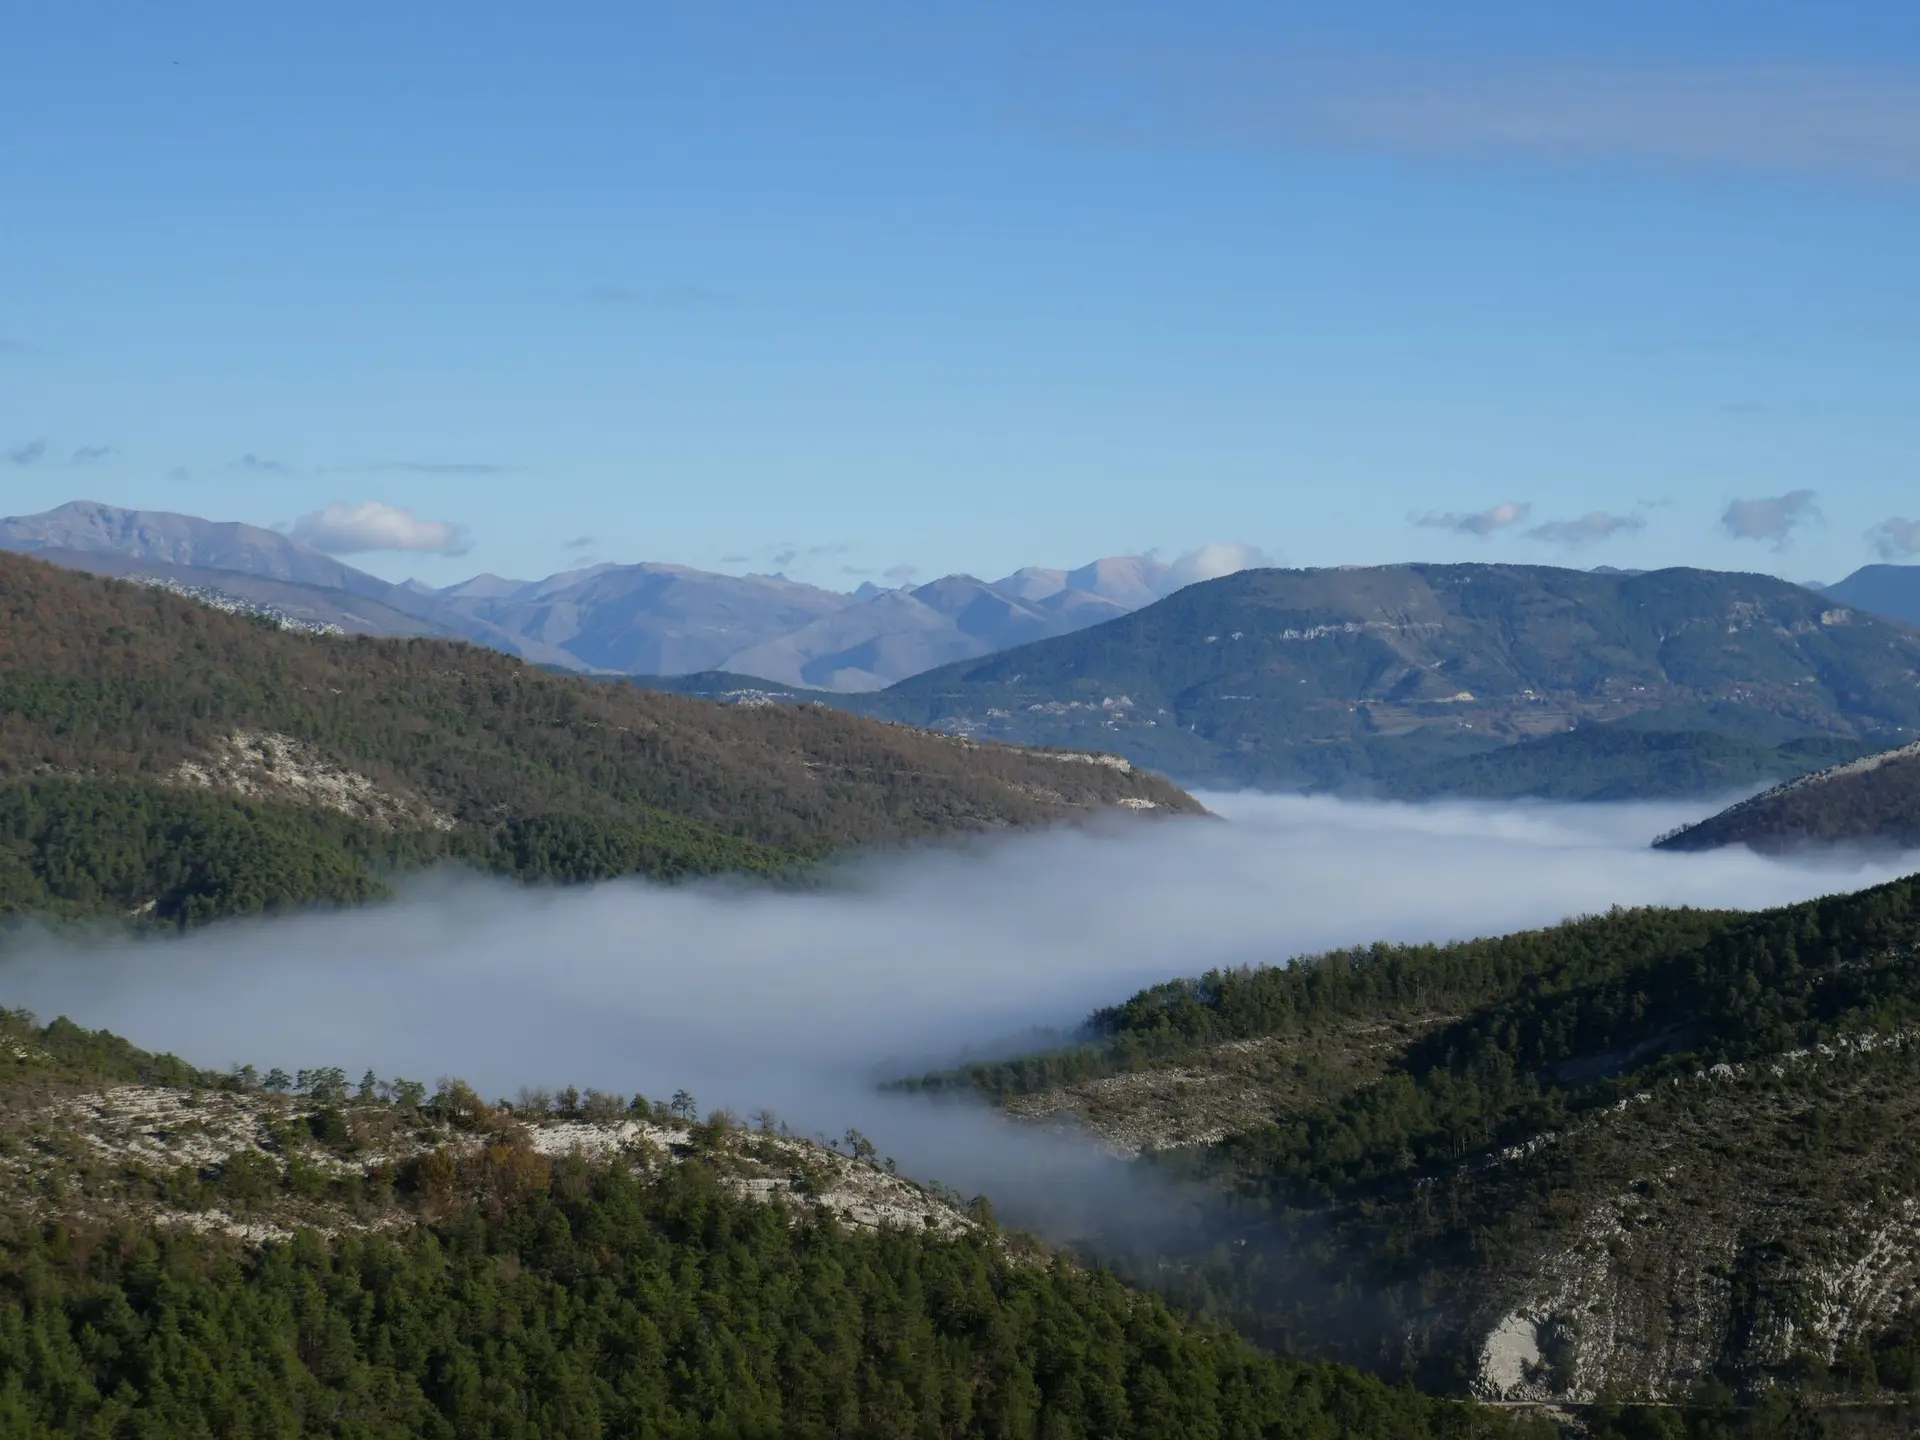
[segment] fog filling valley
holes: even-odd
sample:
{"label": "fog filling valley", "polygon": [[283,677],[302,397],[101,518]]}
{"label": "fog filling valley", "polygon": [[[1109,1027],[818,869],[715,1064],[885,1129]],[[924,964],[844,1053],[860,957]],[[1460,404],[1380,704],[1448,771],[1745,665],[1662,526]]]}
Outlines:
{"label": "fog filling valley", "polygon": [[209,1068],[331,1065],[428,1080],[456,1074],[491,1096],[567,1084],[659,1098],[685,1087],[704,1108],[773,1109],[803,1134],[862,1128],[910,1174],[1019,1202],[1076,1175],[1110,1174],[1119,1163],[966,1106],[875,1093],[875,1066],[928,1068],[1032,1026],[1068,1027],[1147,984],[1220,966],[1267,963],[1372,939],[1436,941],[1502,933],[1624,903],[1762,907],[1877,883],[1914,869],[1903,857],[1775,861],[1742,850],[1680,855],[1649,850],[1649,838],[1713,806],[1396,805],[1240,794],[1201,797],[1225,822],[1129,820],[859,860],[815,890],[773,890],[735,881],[666,886],[633,881],[551,891],[447,872],[411,881],[394,902],[362,909],[216,924],[176,940],[87,944],[44,938],[12,942],[0,964],[0,1003],[103,1028]]}

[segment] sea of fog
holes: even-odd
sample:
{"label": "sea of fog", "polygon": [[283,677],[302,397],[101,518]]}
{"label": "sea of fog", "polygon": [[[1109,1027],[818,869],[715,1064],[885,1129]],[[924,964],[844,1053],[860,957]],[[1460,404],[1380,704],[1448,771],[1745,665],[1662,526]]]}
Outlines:
{"label": "sea of fog", "polygon": [[[634,881],[552,891],[445,873],[416,880],[391,904],[344,912],[219,924],[171,941],[80,946],[48,940],[13,948],[0,966],[0,1003],[103,1028],[206,1066],[331,1066],[425,1079],[458,1074],[491,1095],[567,1084],[661,1097],[684,1086],[705,1106],[772,1107],[804,1130],[868,1129],[907,1166],[949,1174],[985,1119],[930,1121],[923,1106],[875,1097],[870,1081],[877,1063],[937,1062],[1031,1026],[1064,1026],[1146,984],[1219,966],[1269,962],[1370,939],[1441,940],[1492,934],[1622,905],[1657,903],[1761,907],[1872,884],[1920,867],[1900,857],[1819,861],[1765,859],[1742,850],[1677,855],[1649,850],[1650,837],[1713,810],[1711,805],[1388,804],[1237,794],[1202,796],[1220,820],[1138,821],[1014,836],[849,864],[823,889],[774,892],[725,881],[669,887]],[[1003,1127],[994,1127],[994,1164],[977,1178],[1006,1185]]]}

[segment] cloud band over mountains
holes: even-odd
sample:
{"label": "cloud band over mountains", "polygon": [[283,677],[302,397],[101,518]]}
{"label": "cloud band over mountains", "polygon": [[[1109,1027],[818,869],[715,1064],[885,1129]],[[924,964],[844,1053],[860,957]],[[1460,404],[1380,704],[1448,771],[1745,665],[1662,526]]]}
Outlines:
{"label": "cloud band over mountains", "polygon": [[384,551],[435,554],[454,556],[465,554],[472,544],[464,528],[449,522],[421,519],[408,510],[372,500],[354,504],[334,504],[300,517],[288,529],[292,538],[327,554],[346,555]]}
{"label": "cloud band over mountains", "polygon": [[1532,506],[1523,502],[1503,502],[1481,511],[1469,512],[1430,512],[1413,520],[1418,527],[1450,530],[1458,534],[1484,536],[1523,522],[1530,512]]}
{"label": "cloud band over mountains", "polygon": [[1572,548],[1578,548],[1608,539],[1616,535],[1634,533],[1644,528],[1647,522],[1644,516],[1633,514],[1620,515],[1601,511],[1594,511],[1573,519],[1545,522],[1526,531],[1526,538]]}
{"label": "cloud band over mountains", "polygon": [[1920,553],[1920,522],[1899,517],[1890,517],[1872,526],[1866,533],[1865,538],[1881,560],[1892,562],[1908,559]]}

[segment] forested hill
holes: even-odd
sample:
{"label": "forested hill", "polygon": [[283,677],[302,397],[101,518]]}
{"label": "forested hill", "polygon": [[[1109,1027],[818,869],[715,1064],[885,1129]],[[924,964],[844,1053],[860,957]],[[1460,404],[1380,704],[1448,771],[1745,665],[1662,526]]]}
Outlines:
{"label": "forested hill", "polygon": [[840,847],[1058,820],[1108,806],[1197,812],[1190,796],[1121,762],[976,745],[814,707],[725,705],[550,675],[506,656],[454,642],[295,635],[171,595],[0,554],[0,908],[190,917],[310,899],[352,900],[377,891],[379,870],[452,855],[525,877],[569,879],[780,867]]}
{"label": "forested hill", "polygon": [[[1920,632],[1767,576],[1678,569],[1631,575],[1530,566],[1464,564],[1249,571],[1189,587],[1138,612],[1087,630],[931,671],[854,702],[869,713],[964,734],[1029,743],[1100,745],[1190,781],[1370,789],[1384,793],[1553,793],[1566,798],[1631,795],[1644,772],[1658,768],[1664,793],[1705,793],[1818,767],[1846,754],[1781,748],[1801,739],[1884,748],[1920,733]],[[1518,748],[1578,726],[1592,731],[1555,751]]]}
{"label": "forested hill", "polygon": [[1812,846],[1845,846],[1906,849],[1920,845],[1920,745],[1909,745],[1824,769],[1773,788],[1656,841],[1658,848],[1698,851],[1741,843],[1767,853]]}
{"label": "forested hill", "polygon": [[723,1111],[700,1120],[684,1091],[670,1104],[588,1091],[489,1104],[459,1082],[351,1081],[336,1069],[212,1076],[70,1025],[0,1014],[0,1434],[9,1437],[542,1437],[992,1437],[996,1440],[1423,1440],[1551,1440],[1549,1427],[1397,1388],[1344,1368],[1267,1357],[1230,1332],[998,1230],[988,1203],[909,1183],[849,1134],[846,1153],[793,1135],[764,1111],[750,1132]]}
{"label": "forested hill", "polygon": [[1190,1289],[1275,1347],[1349,1358],[1502,1398],[1675,1400],[1719,1385],[1744,1392],[1791,1386],[1836,1407],[1920,1396],[1920,1249],[1912,1241],[1920,1208],[1920,879],[1757,913],[1624,909],[1537,931],[1448,945],[1377,945],[1158,985],[1093,1015],[1083,1044],[913,1081],[918,1088],[970,1087],[1029,1120],[1069,1115],[1154,1166],[1206,1184],[1219,1196],[1216,1225],[1185,1253],[1143,1255],[1140,1274],[1183,1271]]}

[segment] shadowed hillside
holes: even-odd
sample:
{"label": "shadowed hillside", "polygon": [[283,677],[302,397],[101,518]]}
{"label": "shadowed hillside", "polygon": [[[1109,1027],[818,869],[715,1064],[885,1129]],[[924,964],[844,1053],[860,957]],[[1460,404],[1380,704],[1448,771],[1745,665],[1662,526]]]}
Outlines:
{"label": "shadowed hillside", "polygon": [[1910,745],[1848,761],[1787,782],[1655,841],[1659,849],[1702,850],[1741,843],[1761,852],[1779,852],[1807,846],[1853,846],[1867,848],[1908,848],[1920,844],[1920,746]]}

